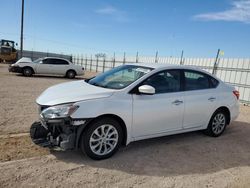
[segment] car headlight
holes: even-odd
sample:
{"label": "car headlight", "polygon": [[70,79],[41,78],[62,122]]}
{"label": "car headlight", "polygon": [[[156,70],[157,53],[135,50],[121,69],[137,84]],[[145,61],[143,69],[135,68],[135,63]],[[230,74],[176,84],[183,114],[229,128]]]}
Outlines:
{"label": "car headlight", "polygon": [[79,107],[79,106],[71,104],[66,104],[68,105],[63,105],[53,106],[43,110],[40,115],[42,117],[46,119],[50,119],[61,118],[68,117],[76,111]]}

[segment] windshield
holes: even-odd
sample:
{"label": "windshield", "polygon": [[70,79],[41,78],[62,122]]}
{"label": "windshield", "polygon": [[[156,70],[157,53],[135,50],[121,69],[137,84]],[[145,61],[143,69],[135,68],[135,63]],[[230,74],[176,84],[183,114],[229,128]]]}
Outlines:
{"label": "windshield", "polygon": [[126,87],[138,79],[152,70],[154,70],[152,68],[139,66],[133,65],[123,65],[121,66],[120,66],[110,70],[87,81],[89,84],[101,87],[112,89],[121,89]]}
{"label": "windshield", "polygon": [[35,63],[40,63],[42,60],[42,58],[39,58],[34,61],[32,62]]}

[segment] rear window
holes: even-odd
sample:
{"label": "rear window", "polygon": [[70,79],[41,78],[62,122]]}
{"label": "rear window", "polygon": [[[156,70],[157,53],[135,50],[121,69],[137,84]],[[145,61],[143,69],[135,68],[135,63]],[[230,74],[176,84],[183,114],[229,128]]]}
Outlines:
{"label": "rear window", "polygon": [[219,82],[219,81],[212,77],[210,77],[210,88],[216,88],[218,86]]}
{"label": "rear window", "polygon": [[185,90],[187,91],[196,90],[207,89],[211,88],[212,81],[211,80],[210,76],[207,75],[199,72],[193,71],[184,71],[185,81]]}

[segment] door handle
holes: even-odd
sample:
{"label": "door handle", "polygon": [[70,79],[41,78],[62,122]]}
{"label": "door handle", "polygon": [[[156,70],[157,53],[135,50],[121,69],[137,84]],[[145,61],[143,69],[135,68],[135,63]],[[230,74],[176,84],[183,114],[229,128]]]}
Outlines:
{"label": "door handle", "polygon": [[212,102],[217,99],[214,97],[210,97],[208,100]]}
{"label": "door handle", "polygon": [[180,100],[176,100],[172,102],[172,104],[177,105],[179,105],[183,103],[184,102]]}

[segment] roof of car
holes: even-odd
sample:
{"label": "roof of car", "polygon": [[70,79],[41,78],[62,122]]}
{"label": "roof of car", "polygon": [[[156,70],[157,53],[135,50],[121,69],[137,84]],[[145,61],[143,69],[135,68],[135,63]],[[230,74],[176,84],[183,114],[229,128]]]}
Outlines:
{"label": "roof of car", "polygon": [[69,60],[64,58],[58,57],[44,57],[41,59],[59,59],[69,61]]}
{"label": "roof of car", "polygon": [[160,69],[164,68],[169,69],[187,69],[191,70],[198,71],[208,74],[211,76],[218,78],[207,71],[205,70],[204,70],[198,66],[190,65],[181,65],[175,64],[159,63],[129,63],[129,65],[136,65],[140,66],[149,67],[155,69]]}

